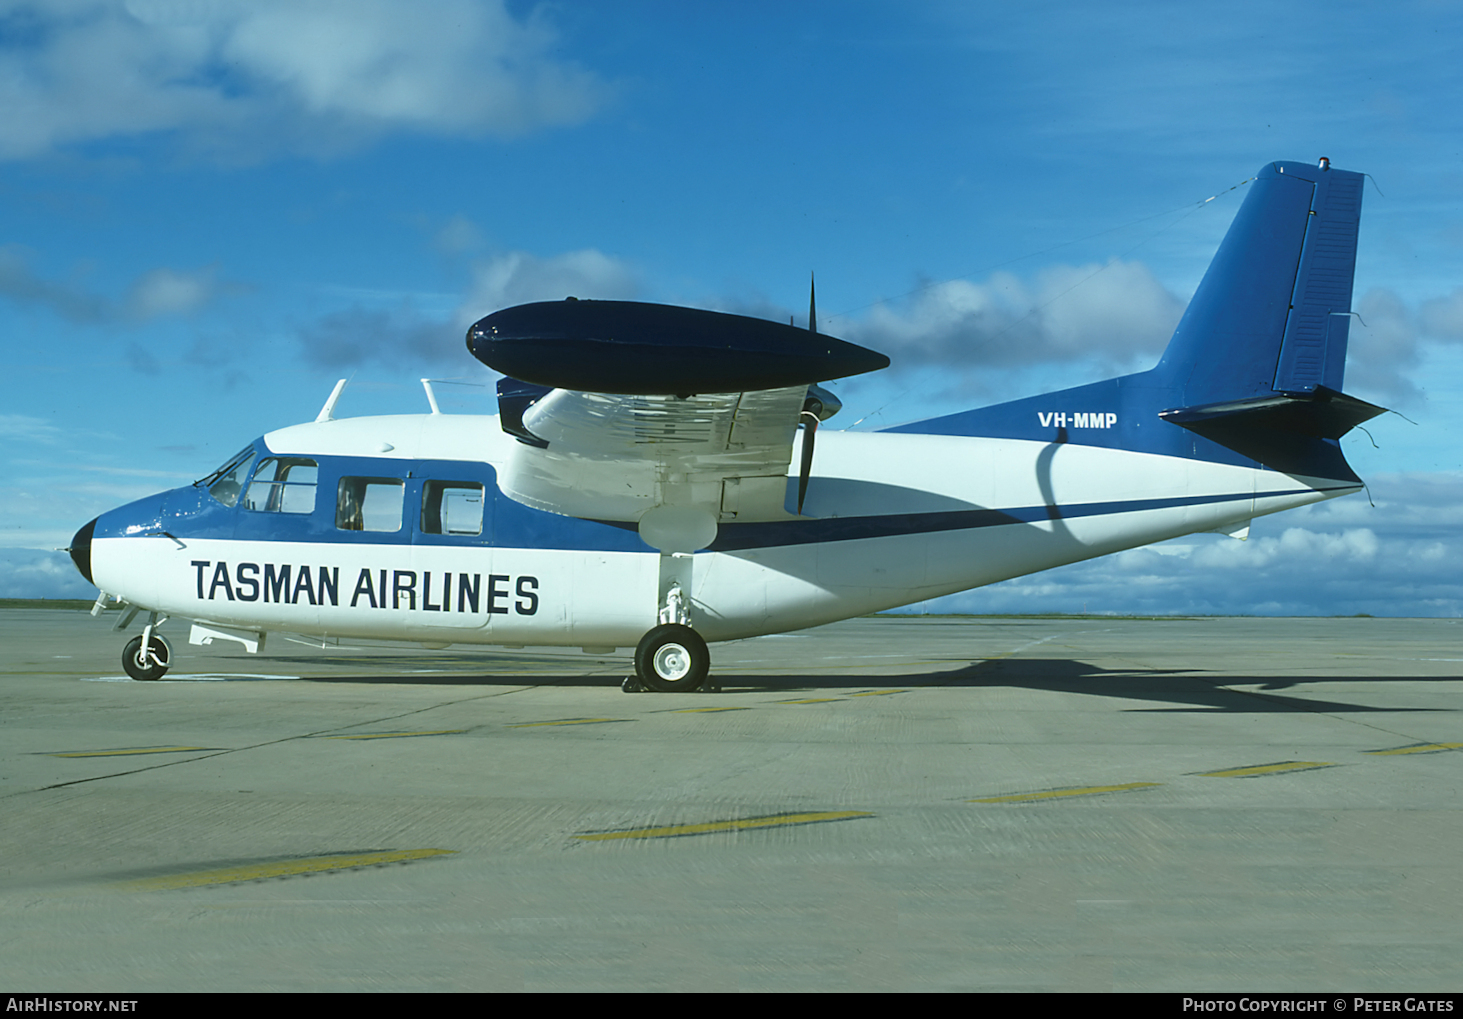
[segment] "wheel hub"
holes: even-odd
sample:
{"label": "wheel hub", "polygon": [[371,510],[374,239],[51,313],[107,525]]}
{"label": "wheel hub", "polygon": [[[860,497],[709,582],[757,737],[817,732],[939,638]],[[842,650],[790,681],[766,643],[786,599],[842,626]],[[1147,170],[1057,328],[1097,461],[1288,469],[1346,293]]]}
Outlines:
{"label": "wheel hub", "polygon": [[668,681],[676,681],[684,678],[692,669],[692,657],[687,649],[678,644],[667,644],[656,652],[653,659],[654,668],[658,676]]}

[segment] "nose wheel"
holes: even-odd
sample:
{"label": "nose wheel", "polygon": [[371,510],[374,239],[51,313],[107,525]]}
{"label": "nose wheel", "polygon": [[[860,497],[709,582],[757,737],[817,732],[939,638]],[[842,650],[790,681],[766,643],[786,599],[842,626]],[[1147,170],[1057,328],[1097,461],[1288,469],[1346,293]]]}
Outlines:
{"label": "nose wheel", "polygon": [[702,686],[709,672],[710,658],[706,643],[691,627],[676,622],[657,626],[645,634],[637,646],[635,657],[636,679],[645,687],[658,692],[679,692],[696,690]]}
{"label": "nose wheel", "polygon": [[160,679],[169,669],[171,662],[171,646],[160,634],[147,634],[144,651],[144,636],[140,635],[134,638],[126,645],[122,657],[123,668],[132,679],[140,681],[152,681]]}

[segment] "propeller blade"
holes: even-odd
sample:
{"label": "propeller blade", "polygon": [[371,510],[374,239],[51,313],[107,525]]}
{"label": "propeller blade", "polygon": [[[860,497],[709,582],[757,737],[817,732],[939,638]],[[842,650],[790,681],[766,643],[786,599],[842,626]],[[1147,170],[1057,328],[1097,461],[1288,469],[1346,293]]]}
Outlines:
{"label": "propeller blade", "polygon": [[811,410],[803,410],[800,415],[804,424],[804,432],[801,450],[801,461],[798,488],[797,513],[801,517],[811,470],[815,436],[819,421],[818,415]]}
{"label": "propeller blade", "polygon": [[[802,443],[797,505],[797,514],[801,516],[810,475],[816,431],[819,424],[822,405],[813,399],[806,401],[800,416],[804,425],[804,434]],[[815,274],[810,272],[809,332],[817,334],[816,318]],[[810,404],[816,404],[816,410],[810,408]]]}

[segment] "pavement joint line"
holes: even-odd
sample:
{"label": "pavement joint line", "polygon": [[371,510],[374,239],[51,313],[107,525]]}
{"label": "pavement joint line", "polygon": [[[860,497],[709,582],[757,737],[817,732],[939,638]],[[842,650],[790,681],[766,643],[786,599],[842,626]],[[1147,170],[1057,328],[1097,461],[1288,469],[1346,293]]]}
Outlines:
{"label": "pavement joint line", "polygon": [[1395,755],[1419,753],[1432,753],[1459,749],[1463,747],[1463,742],[1455,742],[1451,743],[1420,743],[1387,749],[1366,751],[1363,752],[1370,755]]}
{"label": "pavement joint line", "polygon": [[1157,787],[1163,783],[1151,782],[1135,782],[1114,785],[1062,788],[966,800],[970,803],[998,803],[1037,802],[1050,799],[1103,794]]}
{"label": "pavement joint line", "polygon": [[710,707],[702,707],[678,709],[671,709],[668,713],[703,713],[746,710],[751,710],[750,706],[712,706]]}
{"label": "pavement joint line", "polygon": [[68,758],[78,758],[120,756],[160,753],[172,753],[221,750],[228,748],[192,746],[159,746],[157,747],[123,748],[92,751],[45,752],[38,755]]}
{"label": "pavement joint line", "polygon": [[624,722],[631,722],[635,719],[615,718],[569,718],[563,719],[521,723],[508,723],[505,727],[512,728],[537,727]]}
{"label": "pavement joint line", "polygon": [[824,811],[760,816],[749,818],[635,829],[577,834],[575,838],[588,841],[664,838],[799,825],[827,822],[875,816],[871,811]]}
{"label": "pavement joint line", "polygon": [[[228,754],[274,746],[295,740],[321,736],[330,733],[333,729],[323,729],[314,732],[294,734],[237,748],[221,748],[201,758],[175,759],[128,770],[81,778],[24,789],[0,793],[0,799],[42,792],[137,774]],[[490,699],[536,689],[549,684],[539,683],[520,686],[437,703],[357,724],[375,724],[479,700]]]}
{"label": "pavement joint line", "polygon": [[254,881],[267,879],[361,868],[393,863],[403,863],[435,856],[455,854],[454,850],[432,849],[343,854],[295,859],[140,879],[121,883],[124,889],[141,891],[152,890],[167,890]]}
{"label": "pavement joint line", "polygon": [[808,704],[834,702],[842,700],[846,698],[808,698],[802,699],[779,700],[773,703],[786,704]]}
{"label": "pavement joint line", "polygon": [[910,692],[905,689],[887,689],[885,690],[878,690],[861,692],[849,695],[853,697],[864,697],[889,695]]}
{"label": "pavement joint line", "polygon": [[470,730],[464,729],[423,731],[409,732],[388,732],[330,735],[321,736],[314,738],[360,740],[398,738],[417,737],[463,733]]}
{"label": "pavement joint line", "polygon": [[1267,764],[1196,773],[1200,777],[1223,777],[1246,778],[1270,774],[1327,768],[1337,766],[1331,762],[1299,761],[1281,761]]}

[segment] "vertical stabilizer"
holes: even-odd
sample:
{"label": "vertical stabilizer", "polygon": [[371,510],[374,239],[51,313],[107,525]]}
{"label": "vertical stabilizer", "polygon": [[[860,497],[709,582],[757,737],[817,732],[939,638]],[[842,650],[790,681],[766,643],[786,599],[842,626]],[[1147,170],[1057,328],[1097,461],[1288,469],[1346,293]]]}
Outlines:
{"label": "vertical stabilizer", "polygon": [[1341,389],[1349,327],[1363,174],[1330,168],[1326,159],[1317,166],[1294,162],[1273,162],[1261,170],[1184,315],[1155,374],[1172,387],[1177,403],[1196,405],[1268,396],[1274,393],[1310,393],[1318,386]]}

